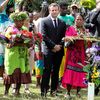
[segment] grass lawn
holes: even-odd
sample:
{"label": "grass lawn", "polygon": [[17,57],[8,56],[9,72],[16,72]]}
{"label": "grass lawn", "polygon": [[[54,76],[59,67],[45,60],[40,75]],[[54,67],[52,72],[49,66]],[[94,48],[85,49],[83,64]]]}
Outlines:
{"label": "grass lawn", "polygon": [[[39,88],[36,88],[36,82],[35,77],[32,77],[32,84],[30,84],[30,89],[31,93],[29,94],[25,94],[24,91],[24,87],[22,84],[21,91],[21,95],[17,97],[16,97],[11,94],[12,93],[11,89],[12,91],[11,87],[10,90],[9,95],[5,97],[4,96],[3,94],[4,92],[3,80],[0,80],[0,100],[68,100],[64,98],[64,95],[66,91],[65,89],[61,89],[63,90],[63,93],[60,94],[56,97],[52,97],[48,94],[50,94],[48,91],[47,98],[43,99],[42,97],[41,99],[40,92]],[[82,89],[81,92],[82,98],[80,98],[80,99],[75,96],[76,91],[74,90],[71,91],[72,99],[70,100],[87,100],[87,89]],[[100,100],[100,94],[99,92],[99,96],[95,97],[95,100]]]}

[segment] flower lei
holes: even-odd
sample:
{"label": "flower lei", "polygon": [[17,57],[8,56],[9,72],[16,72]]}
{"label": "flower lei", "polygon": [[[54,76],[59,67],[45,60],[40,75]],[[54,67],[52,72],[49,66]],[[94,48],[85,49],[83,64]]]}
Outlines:
{"label": "flower lei", "polygon": [[86,36],[88,32],[89,34],[89,30],[87,28],[86,30],[84,26],[82,27],[84,31],[84,33],[81,32],[80,29],[75,26],[74,27],[78,34],[82,34],[81,33],[85,35]]}
{"label": "flower lei", "polygon": [[[79,35],[82,34],[84,35],[81,37],[85,40],[85,38],[89,37],[87,38],[91,37],[90,33],[88,29],[85,29],[84,25],[82,28],[83,28],[83,33],[80,31],[80,29],[75,26],[74,27],[75,29]],[[90,41],[85,41],[84,40],[85,48],[86,48],[90,45]]]}

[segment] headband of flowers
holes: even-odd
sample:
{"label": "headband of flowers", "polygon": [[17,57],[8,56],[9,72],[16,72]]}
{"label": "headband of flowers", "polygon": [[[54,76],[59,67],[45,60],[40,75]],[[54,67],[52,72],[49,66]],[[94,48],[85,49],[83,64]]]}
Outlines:
{"label": "headband of flowers", "polygon": [[14,21],[19,21],[24,20],[28,18],[28,16],[26,12],[15,12],[10,15],[10,19]]}

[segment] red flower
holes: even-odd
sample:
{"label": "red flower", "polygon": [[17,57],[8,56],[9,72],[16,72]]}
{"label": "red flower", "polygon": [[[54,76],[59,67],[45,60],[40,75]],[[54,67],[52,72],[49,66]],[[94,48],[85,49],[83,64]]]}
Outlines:
{"label": "red flower", "polygon": [[26,30],[22,30],[21,33],[22,35],[28,38],[32,38],[33,35],[31,34],[33,33]]}
{"label": "red flower", "polygon": [[38,33],[34,35],[34,39],[35,41],[39,41],[42,42],[42,38],[43,40],[42,35],[43,34]]}

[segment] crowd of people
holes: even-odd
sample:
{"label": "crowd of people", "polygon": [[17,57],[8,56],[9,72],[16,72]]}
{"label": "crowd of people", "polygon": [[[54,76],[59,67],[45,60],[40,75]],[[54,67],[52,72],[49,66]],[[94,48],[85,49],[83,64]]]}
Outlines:
{"label": "crowd of people", "polygon": [[[24,6],[23,3],[19,6],[17,4],[17,11],[16,9],[15,0],[1,0],[0,3],[0,36],[5,36],[5,42],[3,41],[2,43],[2,37],[0,37],[0,76],[3,77],[5,90],[4,91],[4,95],[8,95],[9,91],[9,88],[12,87],[13,91],[12,90],[13,95],[19,95],[20,93],[21,84],[25,84],[25,93],[30,93],[29,86],[32,82],[31,78],[35,68],[36,82],[36,87],[41,89],[40,90],[40,94],[42,97],[46,97],[46,95],[50,89],[50,95],[53,96],[57,96],[57,93],[61,92],[59,88],[61,84],[65,89],[66,87],[66,93],[64,96],[69,99],[71,99],[71,93],[70,93],[72,88],[76,89],[76,95],[77,97],[81,97],[81,93],[80,92],[81,88],[87,88],[87,86],[84,82],[84,78],[86,78],[86,72],[84,72],[83,68],[86,64],[87,57],[86,53],[86,49],[91,47],[93,43],[94,44],[99,47],[100,43],[100,42],[80,40],[76,40],[77,36],[78,38],[89,37],[99,37],[100,25],[99,14],[100,16],[100,7],[97,5],[100,5],[100,0],[96,0],[96,6],[95,10],[91,11],[87,16],[82,15],[77,4],[73,4],[70,6],[70,10],[69,11],[68,3],[63,1],[59,3],[50,3],[52,4],[45,3],[42,7],[40,12],[36,10],[29,12],[27,11],[27,7]],[[95,94],[98,95],[100,85],[97,86],[95,90]]]}

